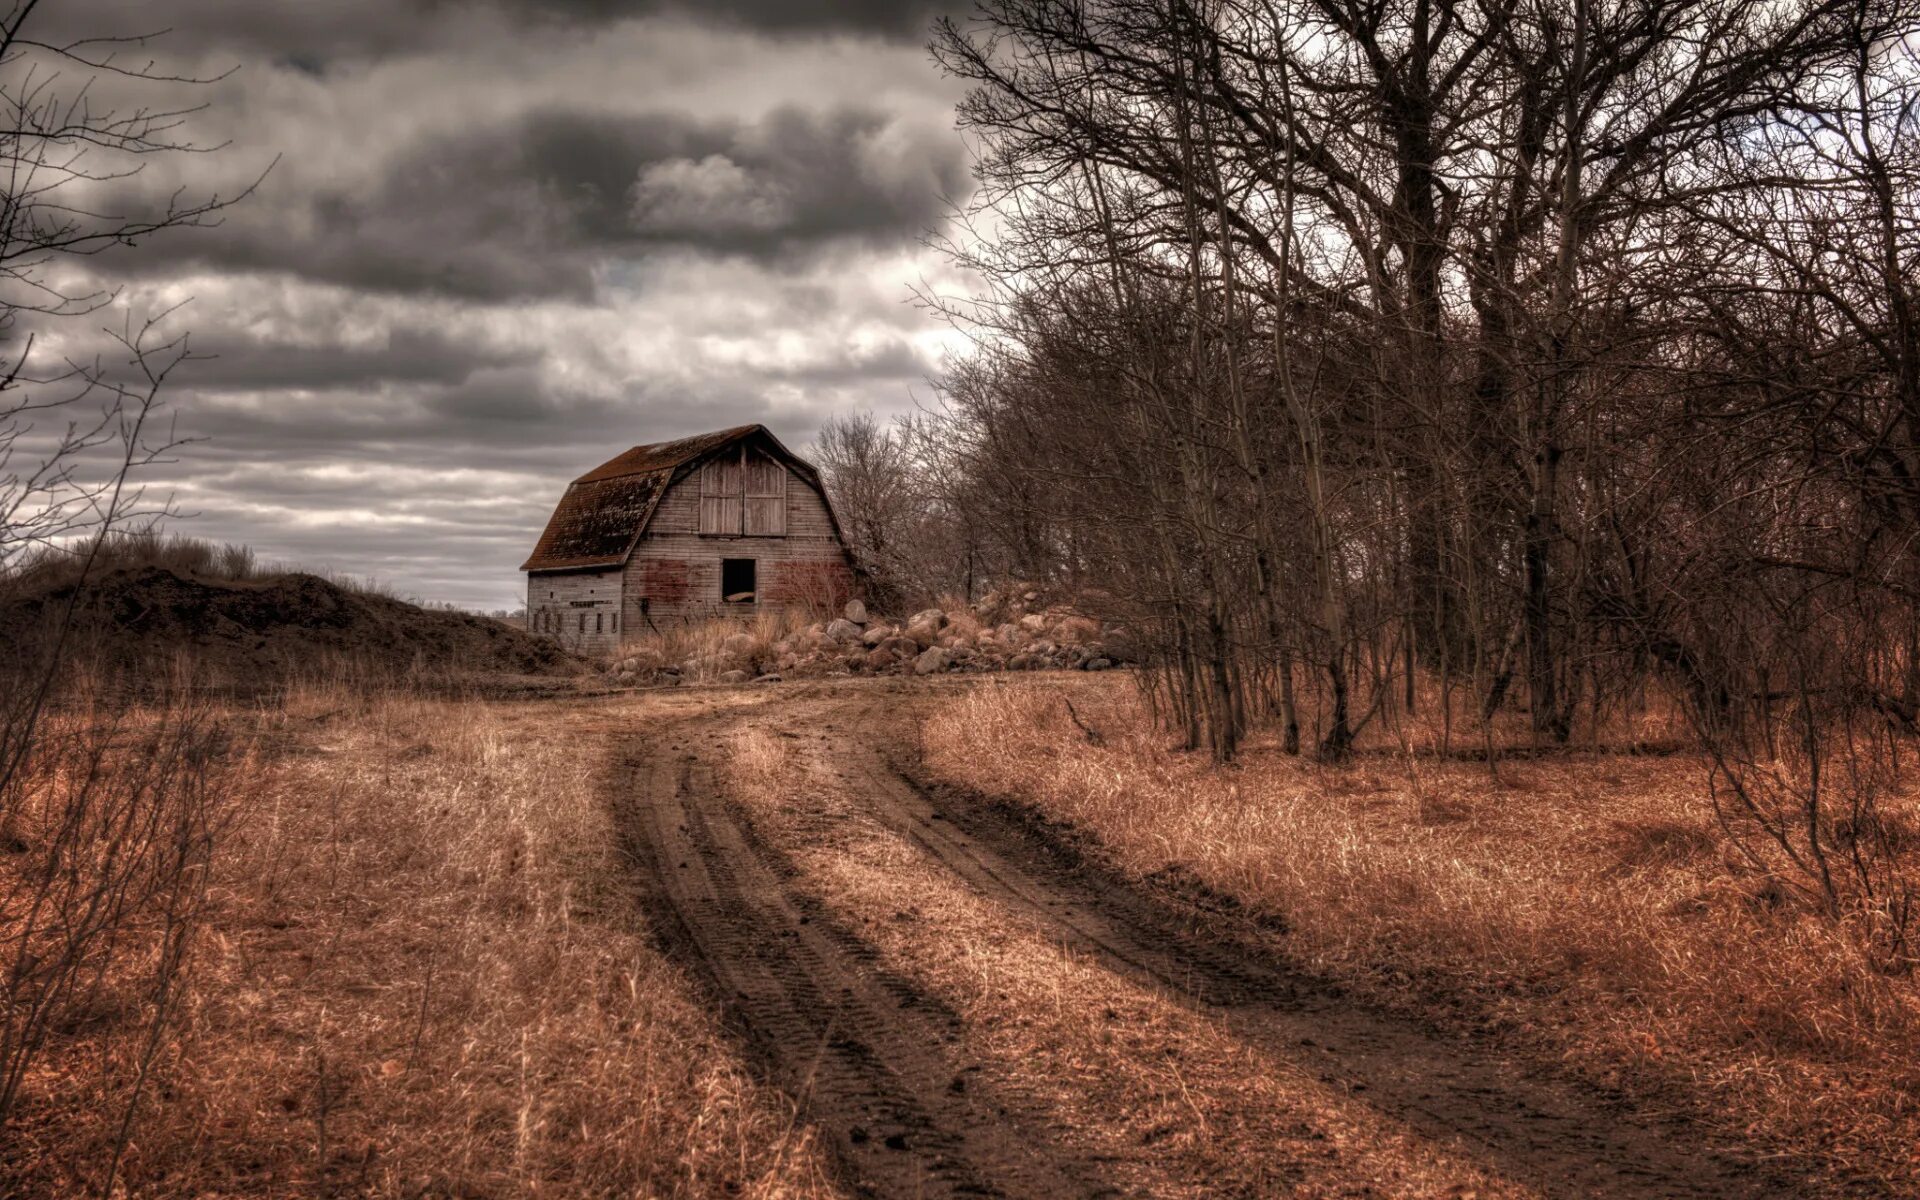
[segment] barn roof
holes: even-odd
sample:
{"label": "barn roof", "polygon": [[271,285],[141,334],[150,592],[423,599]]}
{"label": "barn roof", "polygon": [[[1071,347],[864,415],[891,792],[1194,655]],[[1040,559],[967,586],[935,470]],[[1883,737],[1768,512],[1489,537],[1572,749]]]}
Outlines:
{"label": "barn roof", "polygon": [[762,425],[750,424],[676,440],[636,446],[581,476],[575,483],[593,482],[673,470],[757,432],[767,433]]}
{"label": "barn roof", "polygon": [[556,507],[523,571],[574,570],[623,564],[661,496],[680,470],[750,436],[761,435],[777,452],[811,478],[818,478],[811,466],[791,454],[763,425],[750,424],[681,439],[633,447],[572,481]]}

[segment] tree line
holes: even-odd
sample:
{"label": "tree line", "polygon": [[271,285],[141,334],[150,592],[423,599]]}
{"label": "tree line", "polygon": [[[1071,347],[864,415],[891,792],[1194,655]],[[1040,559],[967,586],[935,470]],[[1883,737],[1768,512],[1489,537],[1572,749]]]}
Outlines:
{"label": "tree line", "polygon": [[1737,844],[1830,911],[1866,898],[1883,949],[1905,962],[1908,892],[1890,873],[1895,835],[1881,811],[1920,735],[1920,98],[1916,0],[988,0],[971,19],[936,27],[935,59],[972,88],[959,111],[981,185],[950,251],[983,285],[973,297],[938,302],[974,333],[974,351],[941,380],[941,404],[898,429],[837,425],[822,444],[830,478],[895,479],[886,499],[840,497],[866,547],[883,524],[878,578],[903,592],[1010,578],[1069,580],[1148,639],[1154,704],[1189,746],[1230,761],[1251,733],[1270,729],[1287,751],[1340,759],[1369,727],[1424,713],[1448,744],[1484,741],[1504,713],[1546,748],[1594,735],[1655,692],[1680,707],[1714,761],[1714,799]]}

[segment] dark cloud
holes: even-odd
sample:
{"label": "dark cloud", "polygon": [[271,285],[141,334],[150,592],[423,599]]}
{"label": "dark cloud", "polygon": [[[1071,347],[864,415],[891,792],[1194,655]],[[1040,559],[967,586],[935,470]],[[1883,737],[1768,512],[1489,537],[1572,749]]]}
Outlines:
{"label": "dark cloud", "polygon": [[495,301],[549,295],[590,296],[600,267],[609,259],[676,249],[786,261],[844,244],[884,247],[906,245],[943,221],[949,198],[965,190],[968,178],[958,139],[937,140],[880,112],[845,108],[820,114],[786,106],[754,122],[704,121],[676,112],[624,117],[577,111],[536,111],[495,126],[422,141],[390,162],[371,189],[284,196],[270,178],[255,201],[230,214],[224,225],[145,246],[126,265],[147,273],[176,269],[182,260],[219,268],[276,271],[372,291],[437,294]]}
{"label": "dark cloud", "polygon": [[194,479],[225,468],[253,469],[266,462],[283,468],[291,462],[390,461],[420,468],[542,473],[564,481],[630,445],[771,418],[766,397],[738,380],[696,390],[659,386],[636,389],[636,395],[615,399],[559,393],[530,375],[508,372],[463,386],[368,397],[366,404],[343,403],[333,398],[304,403],[282,399],[237,405],[208,404],[207,397],[183,392],[173,401],[182,434],[202,439],[185,465]]}
{"label": "dark cloud", "polygon": [[911,39],[924,37],[935,17],[961,9],[965,0],[520,0],[526,6],[543,13],[578,19],[608,20],[643,15],[668,14],[731,24],[759,31],[790,32],[861,32]]}
{"label": "dark cloud", "polygon": [[943,198],[962,189],[968,176],[957,142],[943,146],[900,132],[890,119],[868,110],[815,114],[788,107],[752,125],[731,129],[671,156],[640,162],[624,197],[623,221],[644,239],[699,244],[715,250],[769,254],[791,244],[838,238],[891,242],[921,234],[944,216]]}
{"label": "dark cloud", "polygon": [[[195,440],[192,452],[162,476],[202,485],[243,480],[256,501],[328,493],[335,485],[316,485],[300,468],[329,465],[345,468],[381,462],[405,468],[391,493],[357,484],[341,492],[363,502],[405,497],[413,505],[431,505],[441,498],[421,493],[416,475],[423,471],[477,471],[543,475],[564,481],[625,446],[772,417],[768,399],[753,377],[719,375],[693,383],[637,379],[616,390],[582,390],[557,381],[533,355],[499,354],[498,365],[477,367],[456,379],[412,379],[412,359],[402,359],[396,376],[351,380],[317,371],[309,387],[281,387],[277,375],[261,390],[241,391],[206,376],[219,360],[193,362],[180,369],[168,406],[178,434]],[[347,350],[305,348],[302,354],[350,356]],[[326,478],[355,478],[352,469]]]}
{"label": "dark cloud", "polygon": [[965,0],[515,0],[181,0],[157,5],[148,0],[88,0],[81,4],[49,5],[27,27],[34,37],[60,46],[84,39],[150,37],[150,41],[128,50],[156,49],[171,55],[228,50],[252,62],[263,61],[320,75],[339,64],[415,54],[442,44],[464,26],[533,30],[542,27],[589,27],[642,18],[665,16],[778,36],[862,35],[909,41],[925,40],[935,18],[963,9]]}
{"label": "dark cloud", "polygon": [[116,39],[121,60],[134,60],[144,50],[175,57],[218,52],[241,53],[247,61],[298,65],[314,71],[339,58],[357,59],[415,52],[436,40],[436,25],[453,14],[439,5],[408,0],[249,0],[174,0],[159,6],[148,0],[87,0],[83,3],[42,5],[25,26],[26,36],[53,46],[78,44],[91,58],[114,47],[103,39]]}
{"label": "dark cloud", "polygon": [[907,381],[922,379],[935,367],[906,339],[896,336],[876,345],[850,348],[845,354],[823,363],[815,363],[772,373],[782,379],[804,384],[841,386],[890,380]]}
{"label": "dark cloud", "polygon": [[199,359],[186,368],[185,375],[199,391],[327,390],[393,383],[460,384],[479,372],[536,362],[538,355],[528,350],[510,352],[464,343],[437,332],[397,328],[376,345],[298,344],[247,338],[229,330],[193,338],[192,351]]}

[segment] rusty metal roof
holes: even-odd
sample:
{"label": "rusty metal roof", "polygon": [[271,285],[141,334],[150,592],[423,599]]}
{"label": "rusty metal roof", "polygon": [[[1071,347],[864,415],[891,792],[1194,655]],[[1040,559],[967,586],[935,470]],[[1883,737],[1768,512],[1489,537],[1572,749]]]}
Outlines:
{"label": "rusty metal roof", "polygon": [[578,569],[623,563],[639,529],[643,526],[655,499],[662,493],[673,472],[669,469],[645,474],[632,474],[598,481],[585,477],[570,484],[549,520],[533,552],[521,569],[525,571]]}
{"label": "rusty metal roof", "polygon": [[783,457],[817,480],[810,465],[792,455],[761,425],[751,424],[672,441],[636,446],[575,479],[563,495],[522,571],[570,570],[612,566],[625,562],[660,498],[677,473],[713,453],[750,436],[760,435]]}
{"label": "rusty metal roof", "polygon": [[756,432],[767,433],[762,425],[752,424],[671,441],[636,446],[578,478],[576,484],[676,469]]}

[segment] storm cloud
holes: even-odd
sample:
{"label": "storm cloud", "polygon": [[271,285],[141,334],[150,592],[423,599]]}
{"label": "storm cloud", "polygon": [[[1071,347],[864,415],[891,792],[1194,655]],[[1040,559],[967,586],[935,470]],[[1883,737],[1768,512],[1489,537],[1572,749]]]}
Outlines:
{"label": "storm cloud", "polygon": [[323,4],[304,0],[174,0],[162,7],[145,0],[89,0],[45,7],[30,31],[38,39],[61,46],[86,39],[141,38],[164,53],[179,54],[182,47],[233,50],[250,62],[320,74],[342,63],[434,51],[478,28],[495,30],[590,29],[661,17],[693,21],[739,31],[780,35],[849,35],[924,42],[935,19],[965,12],[966,0],[328,0]]}
{"label": "storm cloud", "polygon": [[958,141],[873,109],[841,108],[820,112],[785,105],[754,121],[704,120],[683,112],[613,115],[582,110],[542,110],[443,137],[423,137],[390,159],[366,188],[326,187],[280,198],[270,184],[264,195],[281,203],[240,206],[217,236],[158,240],[124,260],[127,271],[170,272],[193,267],[286,272],[306,278],[376,291],[437,293],[494,301],[549,295],[590,296],[605,262],[679,248],[764,260],[797,269],[822,249],[906,245],[940,226],[952,196],[964,193],[968,174]]}
{"label": "storm cloud", "polygon": [[[926,246],[970,187],[966,152],[951,119],[957,93],[925,57],[926,26],[948,6],[926,4],[659,0],[343,0],[331,4],[186,1],[165,8],[166,35],[138,44],[171,72],[215,80],[147,97],[123,80],[103,80],[103,96],[194,107],[186,132],[218,153],[160,161],[104,188],[100,203],[131,212],[177,194],[252,192],[210,228],[181,230],[87,260],[82,269],[131,316],[173,308],[197,355],[170,380],[170,415],[190,444],[148,482],[183,511],[185,531],[253,544],[264,557],[383,579],[419,597],[494,608],[515,603],[518,564],[566,480],[632,444],[759,420],[798,447],[834,412],[907,409],[954,343],[952,332],[912,302],[913,288],[950,281],[952,269]],[[42,40],[157,33],[153,8],[130,0],[85,0],[50,8]],[[70,332],[61,353],[91,352]]]}

